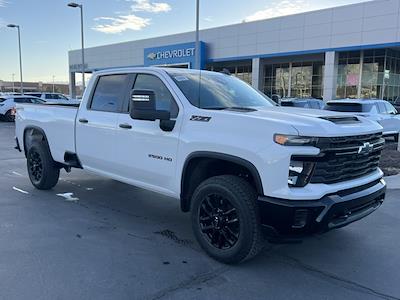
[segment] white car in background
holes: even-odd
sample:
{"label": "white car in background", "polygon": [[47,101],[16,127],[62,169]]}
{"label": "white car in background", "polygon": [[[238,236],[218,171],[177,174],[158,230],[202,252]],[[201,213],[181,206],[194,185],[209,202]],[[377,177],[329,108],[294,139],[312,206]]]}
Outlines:
{"label": "white car in background", "polygon": [[378,122],[383,128],[383,135],[386,137],[394,137],[395,141],[398,142],[400,130],[400,113],[395,109],[393,105],[388,102],[384,100],[374,100],[352,99],[345,99],[339,100],[329,101],[325,106],[325,110],[335,111],[340,112],[348,112],[353,114],[362,116],[374,121]]}
{"label": "white car in background", "polygon": [[3,95],[5,96],[0,96],[0,120],[2,120],[10,122],[14,121],[16,103],[23,103],[42,104],[46,102],[39,98],[27,95],[20,96],[16,95]]}
{"label": "white car in background", "polygon": [[46,92],[42,93],[38,92],[30,92],[24,94],[27,95],[37,97],[49,103],[64,104],[78,104],[81,102],[80,101],[73,99],[71,99],[67,97],[60,93],[50,93]]}

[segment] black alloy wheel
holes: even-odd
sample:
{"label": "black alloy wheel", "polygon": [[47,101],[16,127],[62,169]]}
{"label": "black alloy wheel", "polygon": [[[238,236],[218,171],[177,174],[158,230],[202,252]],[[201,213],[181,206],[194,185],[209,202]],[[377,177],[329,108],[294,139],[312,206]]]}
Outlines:
{"label": "black alloy wheel", "polygon": [[192,196],[191,203],[191,215],[193,231],[197,241],[206,253],[211,257],[221,262],[231,264],[241,263],[257,255],[263,247],[263,240],[261,229],[257,203],[257,193],[253,187],[245,179],[232,175],[221,175],[206,179],[197,187]]}
{"label": "black alloy wheel", "polygon": [[28,170],[31,177],[30,177],[34,182],[38,183],[41,181],[43,174],[43,163],[39,153],[36,151],[31,151],[29,152],[28,163]]}
{"label": "black alloy wheel", "polygon": [[52,158],[48,145],[45,141],[34,141],[27,145],[27,170],[32,184],[37,188],[41,190],[48,190],[54,187],[57,183],[59,178],[60,172],[60,168],[57,164]]}
{"label": "black alloy wheel", "polygon": [[240,223],[238,214],[236,209],[229,200],[218,194],[209,194],[203,200],[199,212],[199,221],[201,230],[204,236],[209,243],[211,245],[219,249],[224,250],[232,248],[238,241],[240,233]]}

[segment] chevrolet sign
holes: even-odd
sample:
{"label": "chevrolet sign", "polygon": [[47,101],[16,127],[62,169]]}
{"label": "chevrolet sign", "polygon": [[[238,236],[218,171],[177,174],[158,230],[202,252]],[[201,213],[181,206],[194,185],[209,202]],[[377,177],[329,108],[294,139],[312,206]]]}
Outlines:
{"label": "chevrolet sign", "polygon": [[182,49],[168,50],[156,52],[152,52],[147,55],[147,58],[151,60],[171,59],[178,58],[189,57],[193,57],[195,54],[195,48],[185,48],[187,49]]}
{"label": "chevrolet sign", "polygon": [[[191,66],[194,66],[195,60],[195,53],[196,51],[194,42],[185,43],[168,45],[158,47],[146,48],[144,50],[144,66],[161,65],[172,65],[183,64]],[[206,59],[206,50],[204,42],[200,42],[200,64],[204,67]]]}

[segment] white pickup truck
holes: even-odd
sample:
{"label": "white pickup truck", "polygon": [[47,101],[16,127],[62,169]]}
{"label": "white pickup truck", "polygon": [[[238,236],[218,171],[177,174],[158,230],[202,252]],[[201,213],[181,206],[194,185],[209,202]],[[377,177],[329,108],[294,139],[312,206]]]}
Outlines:
{"label": "white pickup truck", "polygon": [[264,233],[278,237],[297,237],[341,227],[367,216],[381,206],[385,196],[386,186],[378,165],[384,143],[381,126],[360,116],[342,115],[329,111],[280,107],[264,95],[233,76],[213,72],[177,69],[145,68],[125,68],[97,72],[93,75],[79,108],[65,105],[17,105],[16,134],[17,149],[25,153],[30,180],[37,189],[51,189],[58,183],[60,169],[81,168],[123,182],[179,199],[184,212],[191,212],[192,225],[195,236],[201,246],[211,257],[226,263],[237,263],[253,257],[262,248]]}

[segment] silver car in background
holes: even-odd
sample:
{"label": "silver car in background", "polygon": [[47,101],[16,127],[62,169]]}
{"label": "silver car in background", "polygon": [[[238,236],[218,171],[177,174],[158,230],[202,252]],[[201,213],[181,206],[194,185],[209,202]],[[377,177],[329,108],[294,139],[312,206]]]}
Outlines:
{"label": "silver car in background", "polygon": [[398,142],[399,135],[400,131],[400,113],[396,110],[392,104],[384,100],[374,100],[352,99],[344,99],[342,100],[336,100],[327,102],[325,106],[325,110],[335,111],[340,112],[346,112],[351,113],[355,115],[360,115],[374,121],[378,122],[383,128],[383,135],[386,137],[394,137],[395,141]]}

